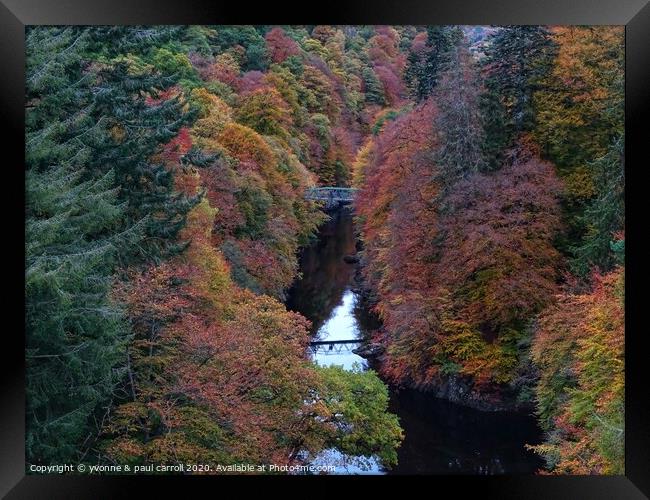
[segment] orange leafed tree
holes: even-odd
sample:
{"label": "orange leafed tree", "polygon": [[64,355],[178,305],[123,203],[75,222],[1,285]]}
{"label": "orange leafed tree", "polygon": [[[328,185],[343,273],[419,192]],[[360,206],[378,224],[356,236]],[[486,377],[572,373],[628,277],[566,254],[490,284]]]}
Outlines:
{"label": "orange leafed tree", "polygon": [[538,411],[542,425],[547,432],[546,443],[532,448],[546,458],[548,468],[554,474],[624,474],[624,268],[619,267],[606,275],[593,274],[591,290],[574,292],[567,291],[559,296],[557,303],[541,315],[532,347],[532,356],[540,371],[540,378],[536,388]]}

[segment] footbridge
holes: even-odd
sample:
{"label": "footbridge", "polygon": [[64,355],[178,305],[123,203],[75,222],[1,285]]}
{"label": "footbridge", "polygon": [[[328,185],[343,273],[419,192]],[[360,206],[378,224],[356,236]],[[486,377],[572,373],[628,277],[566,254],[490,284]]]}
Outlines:
{"label": "footbridge", "polygon": [[349,204],[353,203],[357,190],[356,188],[334,187],[315,187],[307,190],[305,194],[305,199],[315,201],[323,202],[326,209],[334,208],[340,205]]}
{"label": "footbridge", "polygon": [[348,340],[322,341],[312,341],[309,346],[312,353],[314,354],[321,353],[319,354],[331,355],[351,352],[363,342],[359,339],[350,339]]}

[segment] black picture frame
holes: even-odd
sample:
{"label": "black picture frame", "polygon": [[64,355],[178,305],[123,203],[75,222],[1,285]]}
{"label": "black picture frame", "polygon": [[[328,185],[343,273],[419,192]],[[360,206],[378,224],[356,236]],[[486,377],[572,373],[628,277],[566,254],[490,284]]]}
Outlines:
{"label": "black picture frame", "polygon": [[[650,88],[650,7],[647,0],[456,0],[452,2],[374,0],[370,2],[328,0],[309,13],[295,5],[283,7],[275,3],[261,4],[199,0],[172,1],[168,0],[0,0],[0,86],[1,116],[6,129],[2,137],[5,170],[3,198],[9,204],[4,213],[4,248],[12,250],[4,265],[5,316],[16,320],[17,329],[4,327],[3,346],[0,441],[2,448],[0,460],[0,493],[8,498],[111,498],[133,491],[134,486],[145,486],[150,496],[157,490],[170,494],[186,494],[188,485],[197,485],[202,479],[181,477],[41,476],[25,475],[24,444],[24,336],[24,300],[18,291],[25,276],[20,264],[24,256],[24,221],[20,215],[24,207],[24,173],[19,167],[24,158],[25,25],[66,24],[399,24],[533,24],[626,25],[626,240],[626,429],[626,476],[427,476],[437,491],[454,491],[454,495],[472,493],[499,498],[579,498],[602,499],[647,498],[650,493],[650,422],[647,404],[650,382],[644,361],[641,292],[644,282],[642,244],[644,211],[641,179],[644,157]],[[372,479],[357,477],[352,480],[363,486],[378,480],[380,485],[396,479],[387,477]],[[279,478],[239,478],[211,477],[210,481],[243,480],[252,482],[274,480]],[[319,480],[305,477],[284,477],[289,482]],[[349,484],[350,477],[327,478]]]}

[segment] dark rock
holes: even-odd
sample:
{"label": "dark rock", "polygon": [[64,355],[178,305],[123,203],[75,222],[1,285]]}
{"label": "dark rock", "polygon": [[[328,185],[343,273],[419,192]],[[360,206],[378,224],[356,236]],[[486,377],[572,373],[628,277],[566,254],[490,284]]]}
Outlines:
{"label": "dark rock", "polygon": [[359,261],[359,257],[356,255],[345,255],[343,258],[344,262],[348,263],[349,264],[358,263]]}
{"label": "dark rock", "polygon": [[385,352],[385,348],[383,345],[376,343],[372,343],[368,344],[364,344],[357,348],[352,350],[352,352],[362,357],[367,358],[378,356]]}
{"label": "dark rock", "polygon": [[436,397],[448,400],[456,404],[473,408],[478,410],[491,412],[498,411],[514,411],[521,410],[524,405],[517,401],[516,395],[505,387],[501,387],[497,393],[487,394],[476,389],[468,378],[452,375],[444,378],[436,384],[431,385],[425,388],[419,388],[425,392],[430,393]]}

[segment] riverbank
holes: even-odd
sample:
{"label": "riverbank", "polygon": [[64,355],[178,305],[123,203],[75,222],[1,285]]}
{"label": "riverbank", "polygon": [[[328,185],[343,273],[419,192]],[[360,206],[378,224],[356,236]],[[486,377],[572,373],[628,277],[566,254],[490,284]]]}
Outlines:
{"label": "riverbank", "polygon": [[[453,376],[440,376],[439,381],[425,386],[412,382],[406,382],[394,387],[395,389],[404,388],[418,391],[426,394],[431,397],[446,400],[452,403],[485,412],[516,412],[524,414],[531,414],[535,411],[532,401],[524,401],[519,398],[519,392],[516,388],[505,385],[494,385],[493,390],[476,390],[470,377]],[[380,331],[382,327],[381,320],[378,315],[372,312],[377,302],[375,294],[364,282],[362,270],[365,263],[363,255],[363,246],[358,234],[355,231],[355,254],[343,257],[355,267],[351,285],[357,296],[357,306],[359,319],[364,323],[363,334],[363,342],[355,349],[355,353],[366,359],[371,367],[380,374],[387,384],[392,385],[382,374],[382,366],[384,362],[386,351],[386,347],[381,341]]]}

